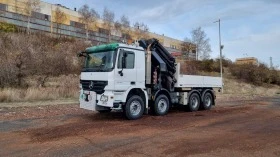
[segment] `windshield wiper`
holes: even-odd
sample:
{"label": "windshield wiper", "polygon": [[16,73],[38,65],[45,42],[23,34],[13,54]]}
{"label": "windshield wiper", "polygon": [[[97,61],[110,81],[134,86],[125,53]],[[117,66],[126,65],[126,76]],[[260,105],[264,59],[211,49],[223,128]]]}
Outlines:
{"label": "windshield wiper", "polygon": [[91,72],[105,72],[106,70],[105,69],[97,68],[85,68],[86,70],[84,71]]}

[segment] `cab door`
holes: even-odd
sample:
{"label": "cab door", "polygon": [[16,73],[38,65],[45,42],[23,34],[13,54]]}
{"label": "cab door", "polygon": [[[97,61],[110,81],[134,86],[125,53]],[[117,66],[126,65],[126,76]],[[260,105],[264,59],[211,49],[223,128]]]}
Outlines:
{"label": "cab door", "polygon": [[115,68],[115,90],[118,91],[125,91],[131,87],[136,85],[137,76],[136,63],[136,55],[134,51],[129,49],[121,48],[123,49],[119,49],[117,57],[117,60]]}

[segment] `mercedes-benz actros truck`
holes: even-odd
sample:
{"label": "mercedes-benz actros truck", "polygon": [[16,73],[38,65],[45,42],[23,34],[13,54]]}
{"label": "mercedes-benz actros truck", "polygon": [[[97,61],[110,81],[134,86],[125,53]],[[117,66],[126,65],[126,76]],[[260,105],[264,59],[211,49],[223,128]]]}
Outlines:
{"label": "mercedes-benz actros truck", "polygon": [[184,75],[180,74],[180,64],[175,63],[175,58],[161,45],[157,39],[150,39],[148,40],[141,40],[131,45],[120,43],[106,44],[87,48],[85,51],[79,53],[80,57],[85,57],[85,63],[80,76],[80,95],[79,99],[81,108],[102,113],[109,112],[112,110],[118,110],[122,111],[127,119],[132,120],[141,118],[144,113],[152,112],[155,115],[159,116],[166,115],[172,105],[185,105],[192,113],[200,109],[209,110],[215,103],[215,88],[222,89],[222,79],[219,77],[215,77],[188,75]]}

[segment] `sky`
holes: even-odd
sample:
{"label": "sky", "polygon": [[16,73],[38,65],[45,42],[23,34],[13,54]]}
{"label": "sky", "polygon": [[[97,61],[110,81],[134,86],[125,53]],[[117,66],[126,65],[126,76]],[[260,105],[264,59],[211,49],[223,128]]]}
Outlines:
{"label": "sky", "polygon": [[204,30],[210,40],[210,44],[212,49],[211,57],[215,58],[219,57],[219,30],[218,23],[213,22],[221,19],[221,39],[224,46],[223,55],[233,61],[237,58],[248,57],[256,57],[259,61],[270,65],[270,56],[274,66],[280,66],[280,0],[171,0],[115,0],[42,0],[54,4],[61,4],[71,9],[79,8],[86,3],[101,14],[105,6],[115,13],[115,19],[119,19],[123,15],[128,16],[132,24],[137,21],[143,22],[149,26],[151,32],[182,40],[190,36],[190,31],[195,28],[200,27]]}

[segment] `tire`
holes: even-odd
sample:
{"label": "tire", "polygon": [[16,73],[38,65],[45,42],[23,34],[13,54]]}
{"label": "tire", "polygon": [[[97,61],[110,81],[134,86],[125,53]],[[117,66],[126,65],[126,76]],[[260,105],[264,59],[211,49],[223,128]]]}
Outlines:
{"label": "tire", "polygon": [[167,114],[169,110],[169,99],[166,97],[168,96],[166,96],[162,94],[163,95],[160,95],[157,97],[153,106],[154,114],[157,116],[162,116]]}
{"label": "tire", "polygon": [[206,110],[210,110],[213,104],[213,97],[211,93],[207,92],[204,96],[202,105],[202,109]]}
{"label": "tire", "polygon": [[191,94],[191,96],[189,97],[189,101],[188,106],[189,111],[194,112],[198,110],[200,105],[200,101],[201,103],[200,98],[200,96],[196,93],[195,93]]}
{"label": "tire", "polygon": [[144,103],[141,97],[136,95],[135,95],[131,97],[130,97],[126,103],[124,107],[124,113],[127,119],[131,120],[135,120],[141,118],[144,112]]}

